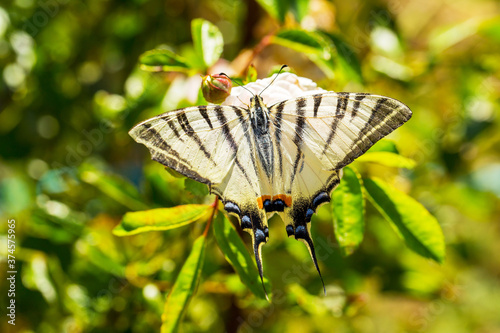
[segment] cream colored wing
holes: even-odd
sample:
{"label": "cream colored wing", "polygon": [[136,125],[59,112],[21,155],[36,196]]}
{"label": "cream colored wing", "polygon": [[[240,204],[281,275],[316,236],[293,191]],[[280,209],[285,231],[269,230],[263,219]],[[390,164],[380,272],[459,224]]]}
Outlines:
{"label": "cream colored wing", "polygon": [[131,129],[129,133],[136,141],[145,145],[150,151],[153,159],[173,169],[186,176],[208,185],[219,183],[223,180],[227,173],[237,161],[234,155],[230,154],[232,142],[228,138],[227,133],[234,133],[233,136],[238,137],[242,136],[241,123],[248,116],[246,110],[240,108],[205,106],[196,106],[165,113],[142,122]]}
{"label": "cream colored wing", "polygon": [[[394,99],[386,97],[361,93],[340,93],[328,92],[326,93],[289,100],[273,105],[270,109],[271,117],[278,133],[283,121],[295,124],[293,137],[298,134],[295,140],[301,145],[305,142],[319,159],[326,170],[338,170],[351,162],[365,152],[377,141],[390,133],[411,118],[411,110],[403,103]],[[280,143],[279,133],[275,139]]]}

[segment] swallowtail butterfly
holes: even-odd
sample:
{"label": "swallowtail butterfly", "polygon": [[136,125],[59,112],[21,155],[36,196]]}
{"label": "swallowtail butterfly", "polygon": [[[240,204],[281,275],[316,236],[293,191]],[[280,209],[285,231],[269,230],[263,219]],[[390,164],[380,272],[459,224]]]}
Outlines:
{"label": "swallowtail butterfly", "polygon": [[288,236],[293,236],[306,244],[316,268],[321,277],[310,232],[310,221],[319,206],[330,201],[330,194],[340,182],[342,168],[364,153],[377,141],[390,133],[410,119],[412,112],[406,105],[396,99],[364,93],[332,92],[323,90],[319,93],[286,100],[267,106],[259,95],[252,96],[248,107],[220,105],[196,106],[168,112],[149,119],[135,126],[129,133],[136,141],[145,145],[150,151],[152,159],[190,178],[208,185],[211,192],[219,196],[227,212],[237,216],[242,229],[251,234],[254,252],[261,280],[263,276],[261,256],[261,246],[269,240],[268,219],[277,212],[285,224]]}

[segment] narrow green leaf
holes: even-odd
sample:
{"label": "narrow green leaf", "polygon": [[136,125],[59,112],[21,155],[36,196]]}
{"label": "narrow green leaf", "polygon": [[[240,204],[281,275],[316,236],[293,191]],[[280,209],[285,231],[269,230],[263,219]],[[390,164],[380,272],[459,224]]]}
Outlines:
{"label": "narrow green leaf", "polygon": [[180,72],[185,72],[189,71],[190,67],[185,60],[171,51],[166,49],[156,49],[145,52],[141,55],[139,59],[141,69],[146,71],[155,72],[169,71]]}
{"label": "narrow green leaf", "polygon": [[203,61],[206,67],[212,66],[220,57],[223,51],[224,42],[222,34],[218,28],[210,22],[203,19],[194,19],[191,23],[191,29],[194,47],[197,54]]}
{"label": "narrow green leaf", "polygon": [[272,37],[271,42],[280,45],[290,48],[298,52],[320,56],[325,52],[325,48],[328,49],[328,45],[325,41],[323,37],[316,33],[299,29],[285,29],[280,31]]}
{"label": "narrow green leaf", "polygon": [[304,17],[308,14],[309,10],[309,0],[291,0],[289,3],[290,9],[298,22],[301,22]]}
{"label": "narrow green leaf", "polygon": [[312,61],[321,68],[324,73],[329,77],[334,77],[335,73],[334,72],[335,68],[332,53],[332,43],[316,32],[312,32],[299,29],[286,29],[280,31],[271,38],[271,43],[283,46],[304,54]]}
{"label": "narrow green leaf", "polygon": [[170,208],[161,208],[135,212],[130,212],[125,214],[120,224],[113,230],[113,234],[120,236],[126,236],[140,233],[150,231],[168,230],[180,227],[204,218],[208,218],[212,207],[209,205],[189,204],[191,205],[182,205]]}
{"label": "narrow green leaf", "polygon": [[204,259],[206,244],[206,236],[202,234],[194,243],[190,254],[183,266],[169,294],[164,307],[164,312],[162,317],[161,333],[173,332],[177,332],[185,312],[194,294],[200,279],[201,271]]}
{"label": "narrow green leaf", "polygon": [[351,255],[359,245],[363,239],[364,229],[364,201],[362,191],[361,179],[355,170],[346,166],[343,170],[343,177],[338,187],[334,191],[332,195],[333,203],[334,229],[336,238],[343,251],[344,255]]}
{"label": "narrow green leaf", "polygon": [[[258,271],[254,260],[250,255],[244,243],[233,226],[223,213],[219,213],[214,222],[214,234],[218,244],[227,261],[231,264],[243,283],[259,298],[266,299],[264,291],[262,287]],[[266,290],[270,291],[271,289],[270,283],[265,278],[264,280]]]}
{"label": "narrow green leaf", "polygon": [[405,241],[408,247],[417,253],[425,257],[430,258],[438,262],[443,263],[445,256],[445,246],[443,234],[440,226],[437,220],[417,201],[392,186],[377,178],[372,179],[364,179],[364,186],[367,191],[370,200],[379,211],[396,229]]}
{"label": "narrow green leaf", "polygon": [[257,1],[270,15],[272,17],[282,23],[284,22],[284,21],[288,6],[288,0],[257,0]]}
{"label": "narrow green leaf", "polygon": [[385,152],[379,151],[381,152],[368,152],[361,156],[355,161],[360,162],[371,162],[380,164],[385,166],[410,169],[415,168],[416,162],[413,160],[394,153],[390,152]]}

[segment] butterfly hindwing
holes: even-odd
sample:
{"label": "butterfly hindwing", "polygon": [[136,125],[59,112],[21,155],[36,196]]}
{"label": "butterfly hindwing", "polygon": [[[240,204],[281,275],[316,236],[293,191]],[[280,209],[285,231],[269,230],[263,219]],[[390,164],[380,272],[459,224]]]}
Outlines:
{"label": "butterfly hindwing", "polygon": [[385,97],[367,94],[328,92],[281,102],[269,107],[270,117],[273,124],[273,133],[277,164],[275,168],[277,176],[273,188],[291,195],[290,205],[286,206],[280,214],[285,224],[288,235],[301,240],[306,244],[316,267],[319,271],[309,230],[311,217],[320,205],[330,201],[330,194],[340,181],[340,169],[368,150],[374,143],[400,126],[411,117],[411,110],[399,101]]}

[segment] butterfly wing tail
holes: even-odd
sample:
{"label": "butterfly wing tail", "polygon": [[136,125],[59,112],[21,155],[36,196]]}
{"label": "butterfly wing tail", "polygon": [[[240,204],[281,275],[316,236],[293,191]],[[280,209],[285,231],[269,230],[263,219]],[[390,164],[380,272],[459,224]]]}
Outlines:
{"label": "butterfly wing tail", "polygon": [[266,297],[269,300],[267,292],[264,285],[263,276],[262,253],[262,246],[269,240],[269,232],[266,214],[263,210],[259,208],[256,202],[243,204],[239,205],[232,201],[225,199],[225,210],[231,214],[238,217],[239,222],[242,229],[250,234],[252,238],[252,245],[258,270]]}
{"label": "butterfly wing tail", "polygon": [[252,235],[252,239],[253,247],[255,258],[259,273],[262,284],[265,294],[267,300],[269,301],[269,298],[264,284],[263,277],[262,254],[262,245],[266,243],[267,239],[264,235],[263,231],[259,229],[252,229],[251,233]]}
{"label": "butterfly wing tail", "polygon": [[322,283],[325,296],[326,296],[326,290],[323,278],[322,277],[321,272],[318,265],[316,257],[314,245],[308,229],[304,221],[303,225],[300,225],[296,226],[295,231],[295,238],[296,240],[300,240],[306,245],[308,249],[316,269],[318,273]]}
{"label": "butterfly wing tail", "polygon": [[266,299],[269,300],[267,292],[264,285],[263,276],[262,253],[262,245],[268,242],[269,236],[269,232],[267,224],[267,219],[265,213],[260,209],[257,214],[249,214],[251,221],[251,228],[244,228],[244,223],[242,223],[242,228],[250,233],[252,237],[252,241],[255,258],[259,273],[263,288],[266,295]]}

